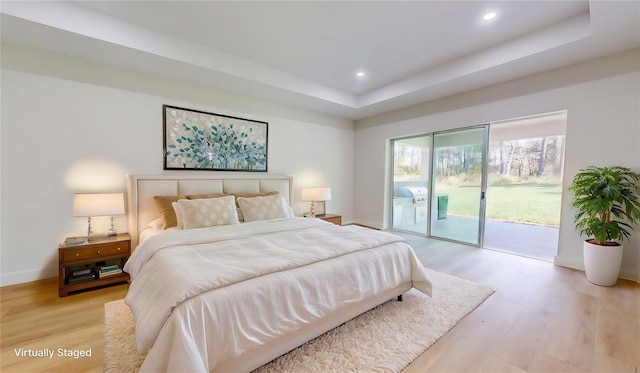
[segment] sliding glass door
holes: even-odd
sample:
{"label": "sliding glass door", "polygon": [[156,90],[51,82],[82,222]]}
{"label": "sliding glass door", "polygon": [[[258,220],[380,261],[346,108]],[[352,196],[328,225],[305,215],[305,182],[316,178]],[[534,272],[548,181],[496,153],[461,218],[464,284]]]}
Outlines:
{"label": "sliding glass door", "polygon": [[408,231],[423,234],[427,234],[428,214],[428,201],[430,163],[431,135],[393,140],[393,187],[392,210],[392,225],[394,229]]}
{"label": "sliding glass door", "polygon": [[430,236],[481,246],[484,219],[486,180],[486,144],[488,137],[488,125],[433,134],[432,186],[430,218]]}
{"label": "sliding glass door", "polygon": [[557,253],[563,173],[565,133],[567,112],[563,111],[515,119],[479,126],[440,132],[393,140],[393,229],[408,231],[434,237],[550,261]]}
{"label": "sliding glass door", "polygon": [[392,140],[393,167],[392,228],[479,246],[482,242],[484,207],[484,198],[486,187],[486,142],[488,138],[488,125]]}

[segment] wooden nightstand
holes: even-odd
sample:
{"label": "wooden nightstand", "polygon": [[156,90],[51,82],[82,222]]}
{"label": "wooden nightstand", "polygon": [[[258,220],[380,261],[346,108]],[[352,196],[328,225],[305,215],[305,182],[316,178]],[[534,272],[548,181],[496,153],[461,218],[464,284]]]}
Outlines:
{"label": "wooden nightstand", "polygon": [[[131,253],[131,239],[129,234],[126,233],[111,237],[104,237],[96,238],[91,241],[73,245],[60,244],[59,249],[59,296],[63,297],[68,295],[68,293],[97,287],[110,284],[125,282],[129,280],[129,275],[125,272],[101,278],[99,278],[99,268],[104,266],[117,264],[122,269]],[[83,271],[95,274],[95,279],[89,278],[75,283],[76,279],[71,278],[72,272]]]}
{"label": "wooden nightstand", "polygon": [[341,225],[341,215],[327,214],[319,214],[321,215],[316,215],[315,217],[334,224],[337,225]]}

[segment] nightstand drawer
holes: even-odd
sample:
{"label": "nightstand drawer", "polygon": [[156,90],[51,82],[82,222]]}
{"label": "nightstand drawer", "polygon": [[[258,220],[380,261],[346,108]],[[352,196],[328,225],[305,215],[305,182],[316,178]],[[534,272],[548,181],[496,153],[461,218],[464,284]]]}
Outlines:
{"label": "nightstand drawer", "polygon": [[327,214],[322,214],[320,215],[316,215],[315,217],[334,224],[337,225],[341,225],[342,223],[341,215]]}
{"label": "nightstand drawer", "polygon": [[128,242],[116,242],[112,244],[106,244],[89,248],[67,249],[64,252],[63,257],[64,261],[70,261],[78,259],[82,259],[93,258],[98,259],[101,257],[105,257],[115,255],[124,255],[128,256],[129,250],[129,246]]}
{"label": "nightstand drawer", "polygon": [[341,217],[340,216],[334,217],[333,217],[322,219],[328,222],[332,223],[336,225],[341,225]]}

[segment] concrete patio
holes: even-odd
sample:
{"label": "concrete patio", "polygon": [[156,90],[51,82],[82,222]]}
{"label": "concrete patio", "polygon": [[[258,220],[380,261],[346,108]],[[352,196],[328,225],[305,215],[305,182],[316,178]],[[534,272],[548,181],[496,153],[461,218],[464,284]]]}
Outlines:
{"label": "concrete patio", "polygon": [[553,261],[557,251],[559,235],[559,227],[554,227],[517,223],[504,222],[493,220],[487,220],[485,229],[484,246],[486,248],[547,261]]}
{"label": "concrete patio", "polygon": [[[518,223],[514,223],[495,220],[486,220],[485,227],[484,248],[547,261],[553,261],[557,251],[559,232],[559,228],[546,226]],[[478,219],[466,217],[448,215],[446,219],[434,220],[431,234],[435,238],[440,237],[475,244],[478,230]],[[402,230],[426,234],[426,222],[401,226]]]}

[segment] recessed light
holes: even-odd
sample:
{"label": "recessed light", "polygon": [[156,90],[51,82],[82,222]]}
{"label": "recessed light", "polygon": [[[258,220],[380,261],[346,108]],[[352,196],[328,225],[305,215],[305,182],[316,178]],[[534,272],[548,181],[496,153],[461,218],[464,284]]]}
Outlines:
{"label": "recessed light", "polygon": [[364,77],[365,75],[365,73],[363,72],[357,72],[356,75],[358,77]]}
{"label": "recessed light", "polygon": [[494,12],[490,12],[486,14],[483,17],[484,20],[490,20],[496,17],[497,14]]}

